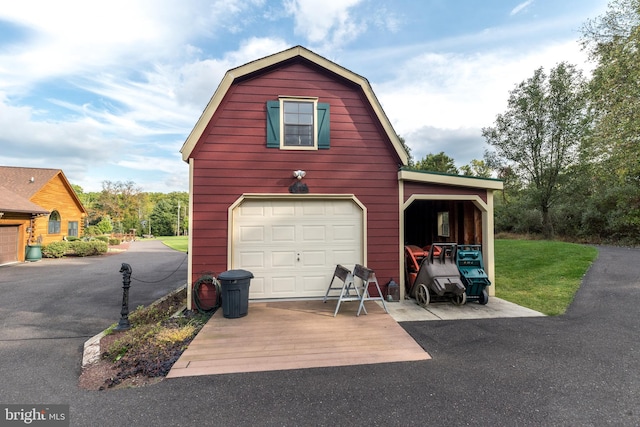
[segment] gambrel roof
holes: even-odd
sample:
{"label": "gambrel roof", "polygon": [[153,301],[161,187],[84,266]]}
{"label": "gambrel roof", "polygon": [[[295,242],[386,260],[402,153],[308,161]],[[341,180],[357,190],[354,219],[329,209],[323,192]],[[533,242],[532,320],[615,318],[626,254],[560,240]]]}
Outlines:
{"label": "gambrel roof", "polygon": [[180,151],[184,161],[188,162],[192,152],[219,106],[228,90],[236,80],[272,67],[280,63],[299,57],[303,58],[312,63],[360,87],[363,93],[371,106],[403,165],[408,165],[408,156],[390,122],[377,99],[367,79],[315,53],[301,46],[296,46],[287,50],[257,60],[227,71],[221,82]]}

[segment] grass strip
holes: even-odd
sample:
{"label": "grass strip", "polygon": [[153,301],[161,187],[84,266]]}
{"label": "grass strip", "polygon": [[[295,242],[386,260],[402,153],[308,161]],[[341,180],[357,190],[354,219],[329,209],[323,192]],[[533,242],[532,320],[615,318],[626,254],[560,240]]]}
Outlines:
{"label": "grass strip", "polygon": [[496,296],[506,300],[552,316],[564,313],[572,301],[576,292],[579,288],[583,277],[597,256],[597,249],[592,246],[553,241],[535,240],[507,240],[499,239],[495,241]]}

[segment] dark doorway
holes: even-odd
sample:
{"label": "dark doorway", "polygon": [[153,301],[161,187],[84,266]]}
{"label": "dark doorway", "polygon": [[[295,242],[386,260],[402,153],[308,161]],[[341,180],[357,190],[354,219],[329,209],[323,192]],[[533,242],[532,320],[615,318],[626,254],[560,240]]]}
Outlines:
{"label": "dark doorway", "polygon": [[417,199],[404,211],[404,245],[413,245],[423,247],[436,243],[482,244],[482,212],[471,201],[423,200]]}

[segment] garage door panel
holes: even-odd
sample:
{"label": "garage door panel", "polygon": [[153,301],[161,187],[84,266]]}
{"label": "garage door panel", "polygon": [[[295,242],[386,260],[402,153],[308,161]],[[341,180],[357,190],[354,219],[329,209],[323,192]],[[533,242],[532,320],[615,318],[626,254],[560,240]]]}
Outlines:
{"label": "garage door panel", "polygon": [[302,214],[305,216],[313,216],[320,217],[325,216],[326,212],[326,204],[320,203],[308,203],[302,205]]}
{"label": "garage door panel", "polygon": [[363,261],[362,236],[363,211],[351,200],[307,200],[275,201],[253,199],[245,201],[232,212],[232,268],[248,269],[254,276],[250,289],[250,298],[323,297],[336,265],[340,263],[350,267]]}
{"label": "garage door panel", "polygon": [[272,282],[272,290],[275,295],[290,294],[286,296],[291,296],[295,295],[296,289],[296,276],[273,276],[271,280]]}
{"label": "garage door panel", "polygon": [[265,278],[263,277],[258,276],[253,278],[250,283],[250,293],[257,295],[264,295],[265,293]]}
{"label": "garage door panel", "polygon": [[327,265],[327,256],[326,251],[305,251],[301,253],[300,262],[302,263],[302,267],[321,267]]}
{"label": "garage door panel", "polygon": [[361,213],[359,209],[355,204],[351,203],[352,204],[338,204],[333,206],[333,214],[338,216],[349,216],[358,215]]}
{"label": "garage door panel", "polygon": [[252,205],[241,205],[237,210],[237,214],[241,217],[245,217],[245,218],[249,217],[260,218],[264,217],[264,213],[265,209],[263,206],[254,204]]}
{"label": "garage door panel", "polygon": [[290,269],[296,266],[296,253],[291,251],[273,251],[271,257],[271,267],[275,269],[280,268],[285,268]]}
{"label": "garage door panel", "polygon": [[324,242],[327,238],[327,233],[326,226],[322,225],[310,225],[306,226],[302,226],[302,235],[303,241],[308,242],[316,242],[320,241]]}
{"label": "garage door panel", "polygon": [[350,242],[357,238],[360,233],[359,232],[354,225],[337,225],[332,227],[332,233],[334,241],[346,241]]}
{"label": "garage door panel", "polygon": [[264,252],[241,252],[240,255],[240,260],[241,264],[247,268],[260,269],[265,268]]}
{"label": "garage door panel", "polygon": [[303,276],[303,287],[305,293],[320,293],[324,295],[329,284],[329,283],[325,275],[315,275],[313,276]]}
{"label": "garage door panel", "polygon": [[361,262],[360,258],[360,254],[353,250],[336,250],[332,252],[332,260],[331,264],[334,265],[341,264],[346,267],[350,268],[357,263]]}
{"label": "garage door panel", "polygon": [[18,234],[19,226],[0,226],[0,264],[17,262],[18,240],[19,242]]}
{"label": "garage door panel", "polygon": [[272,232],[271,239],[274,242],[295,242],[295,226],[293,225],[283,226],[285,225],[276,225],[271,228]]}
{"label": "garage door panel", "polygon": [[242,226],[239,231],[239,237],[241,242],[246,243],[244,242],[259,243],[265,241],[265,230],[263,226]]}
{"label": "garage door panel", "polygon": [[271,202],[270,209],[268,208],[267,209],[272,217],[295,217],[296,213],[295,204],[291,202]]}

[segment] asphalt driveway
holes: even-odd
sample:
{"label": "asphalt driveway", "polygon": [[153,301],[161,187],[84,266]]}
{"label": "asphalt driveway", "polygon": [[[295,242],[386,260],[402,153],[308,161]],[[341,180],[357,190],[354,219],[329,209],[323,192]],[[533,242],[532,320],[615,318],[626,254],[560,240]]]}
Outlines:
{"label": "asphalt driveway", "polygon": [[[185,255],[162,248],[135,245],[129,252],[95,261],[87,259],[74,267],[45,268],[45,264],[0,268],[2,328],[0,332],[0,403],[71,403],[71,425],[89,426],[296,425],[418,425],[565,426],[640,425],[640,315],[640,249],[601,247],[599,257],[585,277],[573,304],[564,316],[400,323],[434,359],[425,361],[169,379],[145,388],[90,393],[77,388],[83,336],[95,334],[119,318],[120,296],[114,289],[121,285],[120,262],[130,262],[134,272],[147,272],[158,279],[174,270]],[[159,285],[132,284],[132,304],[148,302],[185,282],[184,271]],[[26,272],[41,270],[48,283],[34,282]],[[136,286],[145,292],[146,301],[135,293]]]}
{"label": "asphalt driveway", "polygon": [[132,242],[128,252],[98,257],[70,258],[55,260],[45,259],[41,261],[0,267],[0,379],[0,403],[70,403],[75,401],[83,345],[87,339],[119,320],[122,301],[122,275],[119,271],[122,263],[127,262],[133,267],[129,306],[131,310],[142,304],[146,305],[184,284],[186,280],[186,254],[172,250],[158,241]]}

